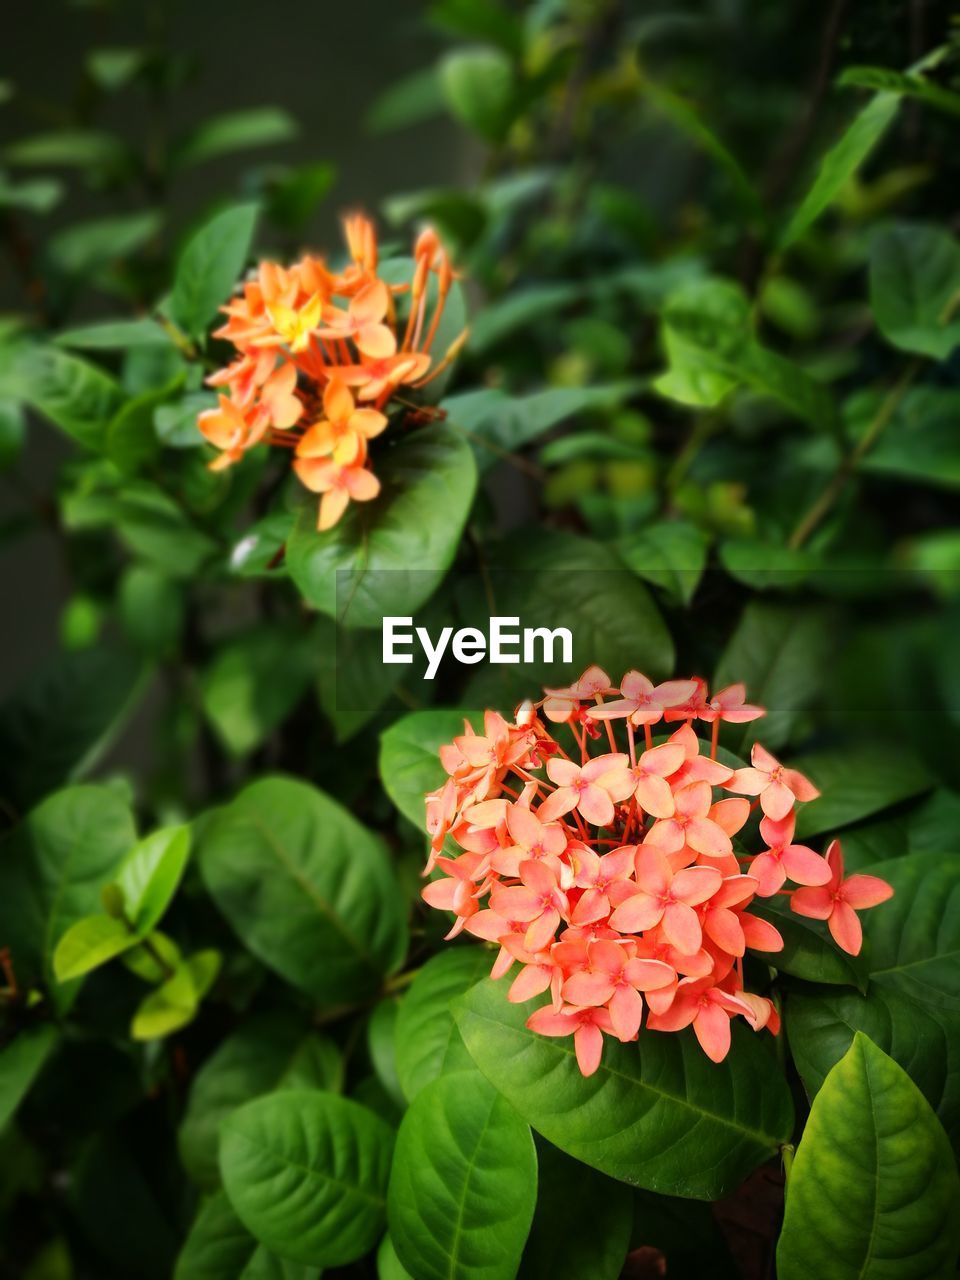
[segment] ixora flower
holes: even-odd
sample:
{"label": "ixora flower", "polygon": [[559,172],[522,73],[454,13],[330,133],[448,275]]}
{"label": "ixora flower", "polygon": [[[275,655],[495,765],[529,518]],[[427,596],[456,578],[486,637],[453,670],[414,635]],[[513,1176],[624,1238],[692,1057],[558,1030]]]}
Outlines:
{"label": "ixora flower", "polygon": [[[426,872],[442,872],[422,890],[426,903],[456,915],[450,938],[464,930],[499,947],[491,975],[498,979],[518,964],[507,998],[518,1003],[549,992],[526,1025],[543,1036],[572,1036],[580,1071],[590,1076],[600,1065],[604,1035],[626,1042],[637,1039],[645,1016],[648,1029],[667,1033],[691,1027],[707,1057],[720,1063],[730,1048],[732,1018],[741,1016],[753,1030],[779,1033],[779,1010],[769,997],[743,989],[746,950],[770,953],[783,949],[783,939],[772,923],[748,910],[754,899],[785,895],[795,913],[825,921],[838,947],[857,955],[862,941],[857,911],[886,901],[894,890],[879,877],[844,874],[839,842],[833,841],[825,856],[794,841],[795,807],[820,795],[813,783],[756,744],[749,767],[733,769],[717,758],[720,722],[743,723],[766,713],[747,702],[743,685],[732,685],[710,697],[703,679],[654,683],[631,670],[615,688],[606,673],[594,665],[576,682],[519,708],[513,723],[488,710],[481,735],[466,722],[463,734],[439,750],[447,781],[425,798],[432,845]],[[761,848],[733,844],[755,815]],[[696,723],[710,725],[710,739],[698,737]],[[663,741],[654,742],[653,727],[664,721]]]}
{"label": "ixora flower", "polygon": [[436,233],[427,228],[416,240],[410,279],[390,284],[379,276],[375,228],[359,215],[344,220],[350,261],[341,271],[330,271],[322,260],[308,255],[288,268],[266,261],[222,309],[228,320],[214,335],[234,345],[237,358],[207,379],[219,391],[217,407],[200,413],[197,426],[206,439],[220,451],[210,468],[223,469],[239,461],[247,450],[262,443],[293,451],[295,473],[307,489],[320,495],[318,528],[325,531],[337,524],[350,502],[370,501],[381,491],[371,466],[368,442],[388,428],[390,408],[415,409],[400,394],[425,387],[449,365],[466,339],[466,330],[441,354],[435,350],[438,329],[455,276],[448,256]]}

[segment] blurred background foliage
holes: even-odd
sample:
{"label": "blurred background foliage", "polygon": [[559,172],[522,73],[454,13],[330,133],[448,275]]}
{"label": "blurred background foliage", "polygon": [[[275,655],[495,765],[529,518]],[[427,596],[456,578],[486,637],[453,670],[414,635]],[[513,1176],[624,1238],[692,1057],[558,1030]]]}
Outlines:
{"label": "blurred background foliage", "polygon": [[[894,809],[875,846],[865,827],[860,862],[892,854],[912,810],[939,832],[956,819],[960,537],[955,506],[960,479],[960,251],[957,207],[960,44],[950,5],[914,0],[806,3],[450,0],[340,7],[41,2],[18,14],[0,69],[0,483],[0,561],[5,597],[0,742],[5,818],[10,826],[52,791],[97,769],[119,811],[101,880],[133,840],[123,818],[133,805],[146,827],[184,821],[270,768],[315,780],[388,837],[411,895],[420,848],[411,825],[398,822],[377,778],[378,732],[411,707],[522,697],[544,673],[524,668],[503,682],[446,667],[431,692],[379,666],[379,636],[312,612],[317,587],[288,538],[300,495],[269,459],[252,456],[228,475],[210,473],[195,414],[212,401],[202,379],[220,353],[204,336],[227,284],[186,333],[171,322],[170,297],[194,239],[223,210],[248,210],[249,226],[218,246],[227,266],[336,244],[339,211],[365,206],[390,249],[426,220],[441,230],[462,270],[472,333],[441,406],[472,449],[482,483],[451,577],[417,593],[430,622],[473,618],[506,565],[538,577],[542,600],[504,580],[501,596],[540,617],[575,597],[584,629],[621,669],[636,663],[747,681],[751,696],[781,710],[764,741],[815,752],[830,782],[840,746],[874,750],[853,783],[877,794],[843,811],[844,823]],[[193,1206],[177,1165],[173,1126],[195,1064],[257,1000],[274,1005],[281,983],[232,941],[192,867],[164,925],[196,962],[215,946],[224,958],[206,1016],[174,1043],[150,1038],[134,1052],[121,1033],[159,964],[101,970],[79,995],[69,1054],[52,1060],[19,1127],[5,1131],[2,1200],[20,1215],[3,1276],[167,1276]],[[374,1061],[365,1090],[387,1114]],[[68,1188],[56,1178],[82,1152]],[[885,773],[878,742],[899,754]],[[130,1231],[114,1232],[118,1202]]]}

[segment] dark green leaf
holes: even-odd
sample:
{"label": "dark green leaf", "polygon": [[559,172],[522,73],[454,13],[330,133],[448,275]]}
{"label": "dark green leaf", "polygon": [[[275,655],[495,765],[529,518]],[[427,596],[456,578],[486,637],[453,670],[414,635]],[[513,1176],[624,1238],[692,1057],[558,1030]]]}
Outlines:
{"label": "dark green leaf", "polygon": [[429,1084],[440,1076],[473,1065],[456,1025],[452,1006],[456,998],[463,995],[491,969],[492,957],[485,948],[469,946],[440,952],[425,963],[401,1002],[395,1030],[396,1068],[404,1095],[410,1102]]}
{"label": "dark green leaf", "polygon": [[880,230],[873,237],[870,250],[870,299],[878,326],[887,339],[901,349],[940,360],[946,359],[960,341],[960,245],[944,228],[913,222],[898,222]]}
{"label": "dark green leaf", "polygon": [[189,240],[178,259],[171,302],[172,317],[190,336],[202,340],[219,307],[229,299],[238,281],[250,251],[257,219],[258,208],[257,204],[242,204],[222,210],[204,224]]}
{"label": "dark green leaf", "polygon": [[282,143],[295,137],[298,132],[297,122],[286,110],[276,105],[228,112],[205,119],[173,148],[173,164],[183,169],[239,150]]}
{"label": "dark green leaf", "polygon": [[821,790],[821,798],[800,807],[797,820],[797,836],[802,839],[836,830],[928,790],[932,782],[922,765],[907,752],[865,745],[821,752],[791,759],[789,763],[810,778]]}
{"label": "dark green leaf", "polygon": [[709,543],[708,535],[695,526],[683,521],[664,521],[648,527],[619,545],[619,553],[626,564],[641,577],[664,590],[672,598],[688,606],[696,591],[706,565]]}
{"label": "dark green leaf", "polygon": [[454,116],[489,142],[496,143],[503,139],[512,120],[514,112],[513,66],[510,58],[497,49],[480,47],[452,52],[444,58],[439,69],[441,87],[448,106]]}
{"label": "dark green leaf", "polygon": [[102,448],[108,423],[121,406],[122,394],[119,386],[108,374],[78,357],[52,347],[33,346],[25,349],[17,363],[16,376],[22,387],[22,397],[27,404],[84,447],[94,450]]}
{"label": "dark green leaf", "polygon": [[570,1040],[542,1037],[524,1026],[533,1006],[508,1004],[503,984],[487,981],[472,989],[458,1007],[458,1025],[473,1059],[492,1083],[536,1130],[567,1154],[615,1178],[665,1194],[712,1200],[726,1193],[789,1138],[793,1122],[791,1100],[768,1045],[747,1028],[735,1024],[733,1048],[723,1064],[715,1065],[703,1054],[690,1031],[671,1034],[642,1031],[640,1046],[606,1040],[602,1062],[593,1076],[581,1076]]}
{"label": "dark green leaf", "polygon": [[200,1209],[177,1261],[173,1280],[321,1280],[319,1271],[283,1259],[266,1249],[248,1232],[234,1212],[225,1194],[221,1191],[210,1197]]}
{"label": "dark green leaf", "polygon": [[21,1030],[0,1052],[0,1132],[4,1129],[30,1088],[34,1080],[59,1039],[59,1031],[51,1024],[38,1024]]}
{"label": "dark green leaf", "polygon": [[439,759],[439,748],[463,733],[466,719],[476,728],[482,725],[482,712],[458,710],[428,710],[413,712],[394,722],[382,735],[380,757],[380,775],[385,789],[393,802],[404,816],[418,828],[426,831],[424,795],[442,785],[447,776]]}
{"label": "dark green leaf", "polygon": [[246,1227],[266,1246],[287,1258],[320,1268],[353,1262],[375,1245],[385,1224],[385,1201],[394,1137],[387,1125],[364,1107],[334,1095],[320,1092],[288,1091],[256,1099],[231,1114],[223,1123],[221,1139],[221,1173],[230,1203]]}
{"label": "dark green leaf", "polygon": [[96,322],[61,331],[52,340],[59,346],[85,350],[123,350],[142,347],[170,346],[171,342],[169,334],[153,319],[139,318]]}
{"label": "dark green leaf", "polygon": [[380,842],[328,796],[302,782],[277,777],[258,781],[245,788],[229,805],[215,813],[200,835],[199,854],[202,873],[215,900],[248,949],[316,1001],[334,1006],[368,996],[402,960],[406,943],[404,906]]}
{"label": "dark green leaf", "polygon": [[255,628],[225,641],[219,648],[213,661],[201,677],[201,698],[204,711],[225,749],[235,756],[242,756],[259,746],[290,713],[310,683],[318,662],[316,638],[301,628],[273,624]]}

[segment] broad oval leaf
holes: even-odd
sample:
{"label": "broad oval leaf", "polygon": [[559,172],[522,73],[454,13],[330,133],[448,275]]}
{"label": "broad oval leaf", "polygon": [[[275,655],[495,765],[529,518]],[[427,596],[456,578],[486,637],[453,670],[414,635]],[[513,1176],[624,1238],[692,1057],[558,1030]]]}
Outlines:
{"label": "broad oval leaf", "polygon": [[222,1125],[220,1161],[224,1186],[236,1214],[257,1239],[283,1257],[321,1268],[350,1263],[373,1247],[384,1229],[387,1186],[394,1140],[391,1128],[366,1108],[330,1093],[290,1091],[259,1098],[232,1113]]}
{"label": "broad oval leaf", "polygon": [[250,784],[228,805],[214,813],[199,838],[201,872],[214,899],[247,948],[294,985],[321,1003],[339,1005],[374,993],[385,976],[400,964],[406,949],[406,929],[403,900],[380,842],[332,799],[303,782],[277,776]]}
{"label": "broad oval leaf", "polygon": [[573,1157],[617,1179],[665,1194],[702,1199],[720,1198],[789,1139],[794,1118],[790,1096],[769,1046],[743,1025],[735,1024],[733,1049],[722,1064],[714,1064],[702,1053],[691,1032],[668,1034],[642,1031],[639,1045],[606,1041],[601,1065],[593,1076],[584,1079],[577,1066],[571,1041],[540,1036],[524,1026],[535,1004],[509,1004],[502,984],[488,980],[473,988],[457,1007],[458,1025],[468,1049],[483,1073],[529,1123],[549,1141]]}
{"label": "broad oval leaf", "polygon": [[317,1270],[284,1260],[267,1250],[246,1229],[233,1210],[226,1195],[221,1191],[209,1198],[200,1209],[177,1260],[173,1280],[319,1280],[320,1274]]}
{"label": "broad oval leaf", "polygon": [[490,142],[500,142],[511,122],[514,109],[513,67],[510,57],[495,48],[469,48],[450,53],[443,59],[439,70],[441,87],[450,110],[458,119]]}
{"label": "broad oval leaf", "polygon": [[409,616],[431,596],[452,563],[473,499],[476,486],[476,468],[472,453],[462,436],[448,426],[439,425],[419,430],[384,453],[376,469],[383,486],[379,497],[371,502],[353,503],[334,529],[318,533],[316,498],[305,501],[286,546],[286,565],[291,576],[308,604],[352,627],[379,627],[384,615]]}
{"label": "broad oval leaf", "polygon": [[53,968],[58,982],[65,982],[83,975],[136,946],[139,938],[122,920],[106,914],[93,914],[75,922],[59,940],[53,955]]}
{"label": "broad oval leaf", "polygon": [[419,829],[425,830],[425,794],[441,786],[447,776],[439,759],[439,748],[464,732],[465,719],[479,729],[483,720],[482,712],[432,709],[410,713],[397,721],[381,735],[380,776],[387,794],[403,815]]}
{"label": "broad oval leaf", "polygon": [[205,337],[207,327],[221,306],[228,301],[245,265],[255,230],[258,208],[254,202],[223,209],[196,231],[184,248],[178,260],[171,299],[172,318],[191,336],[200,340]]}
{"label": "broad oval leaf", "polygon": [[10,948],[14,970],[24,991],[46,982],[56,1008],[65,1012],[78,991],[78,984],[56,985],[52,957],[57,943],[72,924],[100,908],[100,889],[137,837],[128,801],[113,788],[104,786],[75,786],[55,793],[31,811],[0,846],[0,917],[5,944]]}
{"label": "broad oval leaf", "polygon": [[872,745],[857,745],[841,749],[830,750],[790,759],[789,764],[807,775],[821,790],[820,798],[800,807],[797,816],[797,839],[833,832],[921,793],[932,786],[932,780],[923,767],[908,751],[892,751]]}
{"label": "broad oval leaf", "polygon": [[515,1277],[535,1209],[538,1164],[531,1131],[507,1102],[480,1073],[471,1068],[433,1081],[409,1108],[399,1128],[388,1194],[388,1218],[391,1237],[402,1264],[421,1280],[510,1280]]}
{"label": "broad oval leaf", "polygon": [[865,913],[862,918],[865,937],[869,945],[871,980],[898,990],[911,1000],[937,1009],[960,1010],[960,859],[953,855],[916,854],[876,864],[866,869],[894,886],[894,897]]}
{"label": "broad oval leaf", "polygon": [[945,1011],[913,1001],[895,990],[872,983],[866,994],[819,990],[789,994],[786,1004],[786,1027],[792,1055],[810,1096],[817,1094],[830,1070],[847,1052],[857,1031],[863,1032],[906,1071],[935,1111],[956,1150],[960,1145],[960,1013]]}
{"label": "broad oval leaf", "polygon": [[440,952],[427,961],[411,985],[400,1005],[395,1030],[396,1066],[400,1084],[407,1099],[412,1101],[422,1089],[440,1075],[473,1064],[457,1028],[452,1007],[453,1000],[464,994],[488,972],[492,962],[490,953],[483,947],[469,945]]}
{"label": "broad oval leaf", "polygon": [[194,1078],[178,1138],[180,1157],[190,1177],[202,1187],[216,1187],[219,1183],[219,1131],[222,1120],[238,1107],[266,1093],[287,1088],[339,1089],[342,1069],[340,1055],[332,1041],[308,1031],[298,1017],[279,1011],[253,1017],[225,1040],[203,1064]]}
{"label": "broad oval leaf", "polygon": [[844,1058],[832,1069],[815,1100],[789,1178],[783,1229],[776,1254],[779,1280],[807,1280],[812,1276],[828,1276],[833,1280],[911,1280],[952,1274],[960,1238],[960,1181],[947,1138],[925,1099],[903,1070],[860,1031]]}

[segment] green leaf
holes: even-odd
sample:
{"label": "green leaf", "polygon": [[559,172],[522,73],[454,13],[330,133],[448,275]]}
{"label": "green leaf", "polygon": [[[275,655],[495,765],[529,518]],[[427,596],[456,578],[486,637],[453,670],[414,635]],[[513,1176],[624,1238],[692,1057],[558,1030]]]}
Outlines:
{"label": "green leaf", "polygon": [[383,1238],[377,1253],[377,1274],[378,1280],[413,1280],[410,1274],[402,1264],[397,1256],[395,1248],[388,1233]]}
{"label": "green leaf", "polygon": [[56,348],[35,345],[26,348],[16,362],[16,376],[22,387],[22,397],[25,402],[59,429],[86,448],[97,451],[103,447],[107,424],[122,405],[122,393],[120,387],[108,374],[78,357]]}
{"label": "green leaf", "polygon": [[317,162],[303,165],[290,170],[269,184],[265,212],[271,222],[289,232],[298,233],[302,232],[335,182],[337,174],[336,166],[328,162]]}
{"label": "green leaf", "polygon": [[296,136],[299,130],[296,120],[284,109],[275,105],[228,112],[205,119],[172,149],[172,164],[181,169],[211,160],[222,155],[255,147],[273,145],[287,141]]}
{"label": "green leaf", "polygon": [[150,657],[161,657],[170,654],[176,646],[184,622],[184,603],[181,591],[168,576],[149,566],[133,565],[126,571],[120,581],[118,599],[120,620],[127,638],[138,651]]}
{"label": "green leaf", "polygon": [[901,1068],[859,1031],[846,1055],[831,1071],[816,1098],[791,1170],[783,1229],[777,1251],[777,1273],[781,1280],[802,1280],[819,1274],[840,1280],[909,1280],[951,1273],[960,1241],[960,1182],[948,1141],[925,1099]]}
{"label": "green leaf", "polygon": [[452,52],[443,59],[439,69],[440,83],[446,103],[454,116],[489,142],[496,143],[503,139],[513,119],[515,106],[512,59],[497,49],[480,47]]}
{"label": "green leaf", "polygon": [[99,86],[109,91],[115,91],[125,86],[138,74],[147,62],[146,50],[133,47],[91,49],[85,59],[86,69]]}
{"label": "green leaf", "polygon": [[0,173],[0,208],[19,209],[41,215],[48,213],[59,203],[63,196],[64,190],[62,183],[53,178],[41,177],[17,183],[11,182],[4,174]]}
{"label": "green leaf", "polygon": [[830,391],[797,365],[759,344],[751,329],[749,304],[740,286],[724,279],[709,278],[682,283],[667,299],[662,311],[662,337],[670,367],[667,373],[656,380],[653,387],[663,395],[691,406],[711,408],[719,405],[736,386],[745,385],[776,400],[784,410],[819,429],[832,429],[837,415]]}
{"label": "green leaf", "polygon": [[252,1017],[227,1038],[201,1066],[193,1081],[178,1137],[180,1157],[190,1177],[203,1188],[219,1186],[218,1148],[220,1126],[225,1117],[241,1105],[267,1093],[286,1088],[314,1088],[338,1091],[342,1069],[339,1052],[331,1041],[308,1031],[299,1018],[286,1012],[276,1011]]}
{"label": "green leaf", "polygon": [[960,1012],[948,1012],[928,1004],[921,1004],[891,988],[872,983],[866,994],[830,991],[789,994],[786,1004],[786,1028],[794,1061],[811,1098],[818,1092],[830,1070],[847,1052],[857,1031],[861,1031],[905,1070],[936,1112],[956,1151],[960,1144]]}
{"label": "green leaf", "polygon": [[158,210],[143,210],[136,213],[88,220],[75,223],[51,237],[47,251],[52,263],[60,270],[72,276],[87,276],[136,252],[156,236],[162,225],[163,216]]}
{"label": "green leaf", "polygon": [[168,333],[152,319],[139,318],[96,322],[61,331],[53,337],[55,345],[83,350],[125,350],[144,347],[165,347],[172,343]]}
{"label": "green leaf", "polygon": [[894,988],[915,1003],[938,1010],[960,1011],[960,914],[954,905],[960,900],[960,857],[927,853],[889,860],[867,868],[870,874],[878,875],[894,887],[894,897],[865,913],[861,920],[869,947],[871,979],[875,982]]}
{"label": "green leaf", "polygon": [[410,1102],[428,1085],[440,1076],[472,1066],[472,1060],[466,1050],[457,1027],[452,1006],[456,998],[463,995],[489,972],[492,962],[490,952],[478,946],[466,946],[441,952],[428,960],[417,975],[400,1004],[395,1031],[396,1061],[397,1074],[405,1097]]}
{"label": "green leaf", "polygon": [[77,986],[55,987],[53,952],[58,941],[74,922],[100,910],[99,890],[137,838],[128,802],[113,787],[75,786],[51,795],[39,805],[3,841],[0,856],[0,932],[11,953],[12,964],[21,989],[28,990],[44,982],[51,990],[51,998],[58,1011],[65,1011],[76,994]]}
{"label": "green leaf", "polygon": [[321,1280],[317,1270],[286,1261],[265,1248],[248,1232],[234,1212],[225,1193],[221,1191],[206,1200],[196,1218],[177,1261],[173,1280]]}
{"label": "green leaf", "polygon": [[[928,385],[911,389],[903,398],[882,436],[861,461],[861,469],[870,473],[902,478],[949,489],[960,489],[960,454],[956,440],[956,422],[960,407],[960,394],[951,388]],[[864,430],[879,408],[879,397],[866,396],[859,400],[851,425]]]}
{"label": "green leaf", "polygon": [[384,664],[382,660],[382,635],[376,631],[346,631],[327,619],[322,619],[314,642],[319,651],[320,668],[317,689],[320,705],[332,724],[338,742],[348,741],[373,719],[390,698],[405,673],[402,666]]}
{"label": "green leaf", "polygon": [[768,1045],[747,1028],[736,1023],[732,1050],[723,1064],[714,1064],[703,1054],[690,1031],[671,1034],[642,1031],[640,1046],[607,1040],[598,1072],[586,1079],[580,1074],[570,1040],[541,1037],[523,1025],[535,1005],[514,1005],[507,1002],[504,985],[487,980],[472,989],[457,1007],[458,1026],[473,1059],[491,1082],[538,1132],[566,1153],[612,1177],[665,1194],[702,1199],[720,1198],[789,1139],[793,1122],[791,1099]]}
{"label": "green leaf", "polygon": [[318,1267],[344,1265],[362,1256],[375,1245],[385,1226],[385,1202],[394,1138],[388,1126],[366,1108],[342,1098],[320,1092],[290,1091],[270,1095],[250,1102],[226,1118],[221,1131],[221,1171],[226,1192],[237,1215],[257,1239],[283,1257]]}
{"label": "green leaf", "polygon": [[230,207],[218,213],[203,225],[188,242],[178,258],[171,302],[171,312],[174,320],[192,337],[202,341],[219,307],[229,299],[246,263],[251,246],[257,221],[258,207],[254,202]]}
{"label": "green leaf", "polygon": [[75,922],[58,941],[53,957],[54,974],[59,982],[65,982],[87,973],[137,945],[138,939],[125,922],[108,915],[94,914]]}
{"label": "green leaf", "polygon": [[875,95],[855,117],[839,139],[822,158],[813,184],[781,232],[779,246],[781,250],[787,249],[800,239],[835,200],[842,189],[864,163],[893,121],[899,109],[900,97],[896,93],[883,92]]}
{"label": "green leaf", "polygon": [[3,158],[11,164],[42,167],[57,166],[87,169],[112,168],[124,159],[127,150],[117,137],[101,131],[77,129],[59,129],[54,132],[39,134],[21,139],[4,149]]}
{"label": "green leaf", "polygon": [[868,745],[819,752],[793,759],[789,763],[810,778],[823,794],[819,799],[803,805],[799,810],[797,820],[797,839],[834,831],[928,790],[932,781],[919,762],[909,753]]}
{"label": "green leaf", "polygon": [[[583,296],[583,287],[576,283],[565,281],[513,289],[495,301],[487,303],[472,322],[468,349],[475,356],[484,354],[503,340],[537,322],[548,319],[554,322],[560,313]],[[500,392],[463,392],[451,399],[469,403],[471,397],[477,398],[485,394],[508,403],[510,398]],[[575,394],[578,389],[570,388],[570,393]]]}
{"label": "green leaf", "polygon": [[523,396],[508,396],[495,388],[462,392],[446,398],[441,404],[448,416],[451,430],[462,432],[469,442],[481,473],[516,451],[533,442],[550,429],[581,414],[615,408],[636,391],[638,384],[631,382],[617,382],[586,387],[567,388],[563,387],[550,388]]}
{"label": "green leaf", "polygon": [[118,869],[113,882],[122,892],[125,917],[138,936],[142,938],[156,926],[165,912],[182,877],[190,853],[191,835],[189,826],[176,826],[159,829],[143,839],[133,848]]}
{"label": "green leaf", "polygon": [[465,719],[478,729],[483,724],[482,712],[458,710],[428,710],[413,712],[394,722],[381,736],[380,777],[389,797],[404,816],[417,828],[425,831],[425,794],[441,785],[447,776],[439,759],[439,748],[464,732]]}
{"label": "green leaf", "polygon": [[783,949],[775,953],[762,953],[762,959],[780,972],[812,982],[864,987],[866,982],[866,967],[863,959],[850,956],[839,949],[832,940],[824,924],[777,908],[769,902],[753,901],[750,912],[777,927],[784,941]]}
{"label": "green leaf", "polygon": [[898,222],[875,232],[870,245],[870,299],[877,325],[888,340],[901,349],[940,360],[947,359],[960,340],[960,245],[944,228],[915,222]]}
{"label": "green leaf", "polygon": [[372,502],[354,503],[335,528],[323,534],[316,531],[316,499],[305,502],[287,544],[286,561],[290,575],[309,605],[349,626],[377,627],[384,615],[409,615],[430,597],[451,565],[471,506],[476,485],[476,470],[467,444],[449,426],[434,426],[415,433],[394,448],[378,472],[383,487],[380,496]]}
{"label": "green leaf", "polygon": [[[541,1142],[538,1146],[538,1184],[536,1209],[517,1280],[536,1280],[549,1276],[551,1280],[580,1280],[587,1275],[592,1280],[618,1280],[629,1248],[633,1218],[633,1198],[628,1188],[571,1159],[550,1145]],[[572,1205],[577,1205],[576,1216],[569,1213]]]}
{"label": "green leaf", "polygon": [[921,75],[900,72],[887,68],[868,66],[853,66],[845,69],[837,79],[838,86],[870,89],[875,91],[894,93],[904,97],[915,98],[929,105],[954,115],[960,114],[960,95],[949,90]]}
{"label": "green leaf", "polygon": [[378,840],[329,797],[305,783],[278,777],[249,784],[226,808],[216,811],[200,835],[199,854],[202,873],[214,900],[250,951],[319,1003],[336,1006],[375,993],[384,976],[398,967],[406,951],[404,907],[390,866]]}
{"label": "green leaf", "polygon": [[709,538],[702,530],[684,521],[664,521],[648,527],[619,545],[620,556],[629,567],[642,578],[661,588],[674,600],[685,605],[689,605],[697,589],[707,562]]}
{"label": "green leaf", "polygon": [[143,999],[135,1012],[131,1027],[131,1034],[134,1040],[150,1040],[163,1037],[188,1024],[196,1014],[200,1001],[215,981],[221,962],[219,953],[213,949],[196,953],[179,965],[172,975]]}
{"label": "green leaf", "polygon": [[516,1274],[536,1202],[537,1158],[530,1130],[503,1097],[473,1069],[440,1078],[427,1086],[405,1114],[398,1133],[388,1193],[389,1232],[401,1262],[422,1280],[502,1280]]}
{"label": "green leaf", "polygon": [[59,1039],[59,1030],[51,1024],[40,1023],[21,1030],[0,1052],[0,1132],[4,1131]]}
{"label": "green leaf", "polygon": [[224,748],[232,755],[241,757],[260,746],[291,712],[311,682],[318,662],[317,642],[314,636],[303,628],[274,623],[257,627],[226,640],[219,648],[211,664],[201,675],[200,688],[203,710]]}
{"label": "green leaf", "polygon": [[[200,391],[186,394],[176,403],[163,405],[155,411],[154,424],[157,436],[164,446],[180,449],[200,447],[205,441],[197,426],[198,415],[202,412],[217,406],[216,397],[211,393]],[[290,523],[290,515],[285,515],[286,526]]]}
{"label": "green leaf", "polygon": [[754,600],[748,603],[718,664],[713,683],[718,689],[735,682],[746,683],[748,701],[765,707],[768,713],[760,720],[731,730],[730,742],[737,745],[759,738],[769,749],[776,750],[789,741],[802,716],[822,687],[822,673],[830,652],[829,629],[823,612],[807,605],[797,608]]}
{"label": "green leaf", "polygon": [[69,496],[63,506],[64,525],[71,531],[101,528],[112,528],[133,553],[174,578],[190,578],[217,549],[216,542],[191,522],[180,506],[157,487],[144,481],[128,481],[119,494],[83,493]]}
{"label": "green leaf", "polygon": [[180,391],[186,374],[181,370],[168,383],[142,392],[131,399],[116,413],[107,426],[103,443],[103,451],[112,463],[124,474],[132,476],[156,460],[162,449],[154,425],[155,413]]}
{"label": "green leaf", "polygon": [[373,1010],[367,1022],[366,1035],[368,1053],[377,1079],[390,1099],[401,1109],[405,1106],[405,1097],[399,1081],[396,1056],[395,1033],[400,1001],[395,997],[389,996],[380,1000]]}
{"label": "green leaf", "polygon": [[440,79],[434,67],[428,67],[405,76],[388,87],[376,97],[367,112],[365,123],[367,128],[375,134],[395,131],[437,116],[443,111],[445,100]]}

